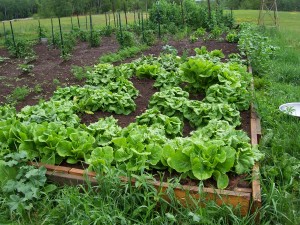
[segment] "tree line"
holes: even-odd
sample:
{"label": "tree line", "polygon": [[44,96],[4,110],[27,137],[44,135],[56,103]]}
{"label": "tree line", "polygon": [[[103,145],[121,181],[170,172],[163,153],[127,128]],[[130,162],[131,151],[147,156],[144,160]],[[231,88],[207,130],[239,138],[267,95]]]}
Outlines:
{"label": "tree line", "polygon": [[[74,15],[79,15],[89,13],[102,13],[110,11],[116,12],[117,11],[126,11],[143,10],[145,11],[158,1],[156,0],[0,0],[0,20],[7,20],[17,18],[23,18],[30,17],[36,14],[40,17],[58,17]],[[210,3],[211,4],[218,4],[231,9],[259,9],[261,0],[201,0],[202,4]],[[278,10],[289,11],[299,11],[300,7],[299,0],[281,0],[277,2],[278,6]],[[173,2],[179,5],[183,0],[168,0],[169,2]]]}

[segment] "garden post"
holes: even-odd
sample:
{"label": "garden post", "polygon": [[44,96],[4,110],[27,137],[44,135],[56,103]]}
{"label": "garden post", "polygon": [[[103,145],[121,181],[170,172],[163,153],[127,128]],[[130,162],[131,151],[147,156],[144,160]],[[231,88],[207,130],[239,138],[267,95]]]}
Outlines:
{"label": "garden post", "polygon": [[51,17],[51,25],[52,37],[52,41],[53,47],[55,43],[53,42],[55,42],[54,39],[54,29],[53,24],[53,20]]}
{"label": "garden post", "polygon": [[[12,38],[14,46],[15,50],[16,49],[16,45],[14,33],[12,23],[12,22],[10,19],[10,23]],[[17,54],[16,56],[18,56]]]}
{"label": "garden post", "polygon": [[77,15],[77,20],[78,26],[80,29],[80,23],[78,13]]}
{"label": "garden post", "polygon": [[65,55],[64,48],[64,44],[62,31],[60,17],[58,17],[60,31],[61,45],[62,55]]}

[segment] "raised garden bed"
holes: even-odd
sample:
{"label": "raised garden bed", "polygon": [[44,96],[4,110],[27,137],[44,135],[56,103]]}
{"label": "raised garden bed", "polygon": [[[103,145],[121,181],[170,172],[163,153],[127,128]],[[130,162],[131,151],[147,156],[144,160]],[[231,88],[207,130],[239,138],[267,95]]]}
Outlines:
{"label": "raised garden bed", "polygon": [[[240,208],[240,211],[243,216],[247,215],[249,212],[253,212],[257,209],[261,207],[261,195],[259,164],[257,163],[253,166],[252,173],[251,186],[246,188],[240,187],[236,187],[231,190],[223,190],[211,187],[204,187],[199,190],[199,186],[183,185],[174,188],[174,192],[177,199],[183,204],[193,204],[191,199],[191,197],[197,200],[203,199],[216,201],[215,202],[219,205],[225,204]],[[93,185],[98,185],[95,172],[89,172],[84,169],[73,168],[72,166],[59,166],[36,163],[32,163],[33,165],[40,166],[44,166],[47,170],[47,176],[50,181],[60,185],[75,185],[84,184],[88,181]],[[253,109],[251,106],[251,117],[250,121],[251,137],[251,144],[254,145],[258,144],[261,136],[261,132],[260,121]],[[169,184],[166,182],[155,181],[157,182],[150,181],[149,183],[155,186],[155,188],[163,193],[167,190]],[[124,177],[120,177],[123,182],[129,182],[128,178]],[[133,178],[130,182],[134,185],[135,181]],[[203,202],[202,205],[206,205]]]}
{"label": "raised garden bed", "polygon": [[[20,125],[23,131],[10,139],[14,142],[17,149],[28,151],[31,157],[37,157],[52,164],[60,164],[65,160],[73,164],[80,161],[84,158],[91,166],[108,165],[125,165],[127,170],[138,171],[143,168],[149,169],[157,168],[162,169],[169,168],[174,171],[205,181],[212,176],[215,180],[204,182],[204,188],[199,191],[199,185],[193,181],[184,183],[173,190],[183,205],[190,202],[188,195],[199,200],[203,198],[214,200],[219,204],[229,204],[235,207],[239,206],[243,215],[249,211],[251,206],[260,207],[260,197],[258,177],[258,167],[254,165],[250,186],[230,185],[230,189],[225,189],[228,185],[231,171],[235,171],[239,174],[248,173],[255,160],[259,159],[249,143],[246,133],[235,130],[240,123],[239,111],[243,111],[249,108],[250,99],[248,89],[251,76],[247,75],[246,70],[236,64],[215,63],[216,58],[211,61],[206,59],[223,53],[217,50],[210,54],[203,48],[196,50],[199,58],[191,58],[185,61],[173,55],[165,55],[161,58],[144,58],[140,61],[115,68],[110,65],[97,65],[91,75],[87,78],[85,86],[74,86],[57,89],[50,101],[31,107],[25,107],[20,113],[11,115],[12,110],[8,108],[6,116],[16,122],[16,129]],[[66,166],[57,166],[45,165],[49,179],[62,184],[72,184],[85,183],[84,169]],[[131,114],[132,119],[139,116],[134,124],[120,124],[125,129],[121,129],[113,118],[108,118],[95,123],[90,127],[79,123],[79,118],[75,113],[81,116],[85,114],[81,123],[95,122],[99,117],[106,117],[113,114],[124,114],[123,119],[127,120],[127,115]],[[257,144],[258,136],[258,121],[252,109],[250,118],[252,145]],[[112,126],[116,133],[110,135],[108,141],[99,140],[97,127],[103,130],[103,122]],[[141,91],[139,96],[136,87],[138,82],[146,79],[150,80],[151,88],[144,88],[147,92],[152,88],[148,95]],[[164,192],[168,186],[167,182],[157,182],[151,182],[159,190]],[[191,130],[186,126],[187,120],[191,127],[200,128],[187,139],[180,138],[189,134]],[[86,173],[92,184],[96,184],[95,173]],[[193,100],[201,100],[201,90],[207,92],[203,102]],[[196,91],[200,96],[191,95],[183,89]],[[146,98],[146,105],[139,104],[139,97]],[[156,79],[154,86],[161,89],[159,93],[153,88],[153,80],[148,78]],[[121,178],[126,182],[136,182],[125,178]],[[97,114],[95,118],[89,119],[89,115]],[[206,165],[203,158],[212,165]],[[2,124],[6,130],[6,124],[8,120]],[[190,145],[186,152],[185,144]],[[148,100],[153,93],[149,105]],[[149,111],[144,111],[148,105]],[[103,153],[108,155],[99,157]],[[104,114],[100,111],[109,111]],[[142,81],[140,89],[144,86]],[[246,177],[242,175],[240,180]],[[246,163],[242,161],[246,158]],[[206,135],[207,130],[210,134]]]}

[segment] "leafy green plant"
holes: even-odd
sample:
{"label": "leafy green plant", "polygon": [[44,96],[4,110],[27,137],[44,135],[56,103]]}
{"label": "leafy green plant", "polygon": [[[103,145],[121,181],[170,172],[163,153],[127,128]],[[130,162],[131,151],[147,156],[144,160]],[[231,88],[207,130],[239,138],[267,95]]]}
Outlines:
{"label": "leafy green plant", "polygon": [[245,23],[241,25],[241,30],[239,34],[240,38],[239,39],[238,45],[242,55],[247,56],[248,63],[252,66],[254,74],[261,76],[265,74],[269,71],[270,67],[270,62],[276,53],[277,47],[272,45],[269,38],[259,33],[256,27]]}
{"label": "leafy green plant", "polygon": [[189,38],[190,43],[194,43],[198,41],[198,37],[194,36],[196,35],[191,35]]}
{"label": "leafy green plant", "polygon": [[43,90],[42,86],[40,84],[36,84],[38,85],[35,85],[33,89],[35,93],[41,93]]}
{"label": "leafy green plant", "polygon": [[46,38],[47,36],[47,32],[48,32],[46,28],[42,26],[38,26],[37,30],[38,34],[38,39],[41,40],[41,38]]}
{"label": "leafy green plant", "polygon": [[99,60],[100,63],[112,63],[124,60],[127,58],[129,58],[135,56],[136,54],[148,49],[148,47],[144,45],[139,46],[138,44],[138,46],[126,47],[119,50],[118,52],[114,53],[109,53],[100,57]]}
{"label": "leafy green plant", "polygon": [[21,70],[23,74],[24,73],[29,73],[33,70],[34,66],[33,64],[19,64],[18,66],[18,70]]}
{"label": "leafy green plant", "polygon": [[150,126],[157,126],[161,125],[164,127],[167,137],[172,138],[176,137],[177,136],[182,136],[183,124],[183,122],[177,117],[169,117],[163,114],[161,114],[159,110],[155,108],[147,110],[143,113],[143,114],[137,117],[136,120],[137,124],[142,125],[144,124]]}
{"label": "leafy green plant", "polygon": [[134,37],[134,34],[128,31],[121,31],[123,32],[118,31],[117,34],[117,40],[121,47],[121,48],[128,47],[132,47],[136,45],[136,41]]}
{"label": "leafy green plant", "polygon": [[231,30],[226,36],[226,40],[231,43],[237,43],[239,41],[239,37],[237,32],[235,30]]}
{"label": "leafy green plant", "polygon": [[34,206],[36,202],[46,194],[55,190],[56,186],[52,184],[48,185],[46,183],[46,168],[44,167],[35,168],[35,167],[27,164],[28,159],[26,152],[22,152],[18,153],[13,153],[9,154],[4,157],[4,161],[0,161],[1,179],[0,184],[2,194],[3,194],[5,203],[10,210],[12,215],[24,216],[28,215],[29,212],[34,210]]}
{"label": "leafy green plant", "polygon": [[214,26],[214,27],[211,31],[210,37],[214,39],[216,39],[220,38],[223,33],[223,32],[222,28],[218,26]]}
{"label": "leafy green plant", "polygon": [[153,30],[145,30],[143,36],[143,41],[146,45],[150,46],[154,44],[156,40],[156,38],[155,34]]}
{"label": "leafy green plant", "polygon": [[175,47],[168,45],[164,45],[162,49],[164,53],[169,54],[177,55],[178,53],[177,49]]}
{"label": "leafy green plant", "polygon": [[20,58],[24,58],[27,56],[31,56],[35,54],[32,47],[32,43],[26,40],[20,39],[15,40],[15,45],[11,39],[6,39],[6,40],[5,44],[8,49],[9,53],[14,57]]}
{"label": "leafy green plant", "polygon": [[81,81],[82,80],[88,76],[88,72],[92,70],[90,67],[82,67],[74,65],[72,65],[71,68],[71,72],[77,80]]}
{"label": "leafy green plant", "polygon": [[111,26],[105,26],[104,28],[100,30],[101,35],[107,36],[110,37],[115,30],[116,29]]}
{"label": "leafy green plant", "polygon": [[2,63],[9,59],[10,58],[0,56],[0,63]]}
{"label": "leafy green plant", "polygon": [[55,78],[53,80],[53,84],[57,86],[61,84],[60,83],[59,79]]}
{"label": "leafy green plant", "polygon": [[93,30],[90,34],[90,36],[88,40],[89,40],[89,43],[90,47],[96,47],[100,46],[101,42],[101,38],[98,31]]}
{"label": "leafy green plant", "polygon": [[206,33],[206,32],[205,28],[201,27],[197,29],[194,33],[195,36],[199,38],[204,36]]}
{"label": "leafy green plant", "polygon": [[8,102],[12,103],[24,100],[26,97],[27,96],[29,95],[30,91],[28,87],[27,86],[24,86],[20,87],[16,87],[7,97]]}

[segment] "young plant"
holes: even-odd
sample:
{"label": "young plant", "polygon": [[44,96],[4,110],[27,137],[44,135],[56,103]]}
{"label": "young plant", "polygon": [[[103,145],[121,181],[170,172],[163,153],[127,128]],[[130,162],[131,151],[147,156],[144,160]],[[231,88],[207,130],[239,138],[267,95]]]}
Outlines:
{"label": "young plant", "polygon": [[27,74],[31,72],[32,72],[32,71],[34,67],[34,65],[32,64],[19,64],[18,67],[18,71],[19,69],[22,73]]}
{"label": "young plant", "polygon": [[90,35],[89,40],[88,38],[89,42],[89,46],[92,47],[96,47],[100,46],[101,40],[101,38],[98,32],[93,30],[89,35]]}
{"label": "young plant", "polygon": [[30,91],[30,89],[26,86],[22,86],[24,87],[17,87],[13,90],[11,94],[7,96],[7,101],[11,103],[16,103],[16,102],[24,100],[26,97],[27,96],[29,95]]}

